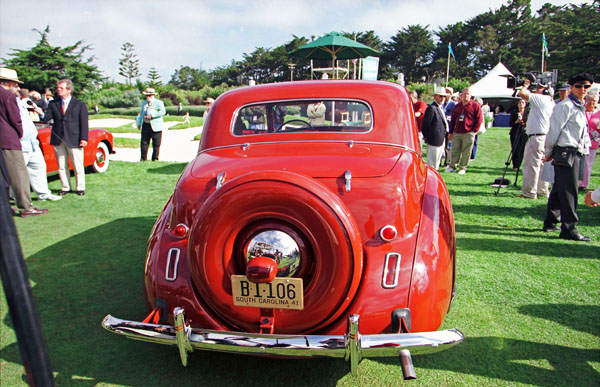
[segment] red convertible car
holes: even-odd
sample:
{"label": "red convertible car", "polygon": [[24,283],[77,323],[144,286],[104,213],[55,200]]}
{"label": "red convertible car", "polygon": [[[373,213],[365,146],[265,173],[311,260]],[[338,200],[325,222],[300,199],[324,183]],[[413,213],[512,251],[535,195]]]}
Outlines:
{"label": "red convertible car", "polygon": [[[109,164],[109,154],[115,153],[113,149],[113,137],[112,133],[104,129],[90,129],[88,135],[88,143],[84,150],[84,166],[94,172],[101,173],[107,171]],[[47,173],[56,172],[58,169],[58,165],[53,147],[50,143],[51,129],[46,123],[40,122],[35,124],[38,129],[38,138],[40,145],[47,167]],[[73,168],[69,160],[70,169],[74,169]]]}
{"label": "red convertible car", "polygon": [[193,350],[209,350],[258,355],[294,357],[345,357],[354,375],[362,357],[399,356],[405,378],[414,378],[411,355],[441,351],[464,340],[458,329],[438,330],[452,303],[455,288],[456,252],[453,213],[447,189],[439,173],[424,163],[411,104],[405,89],[395,83],[329,80],[292,82],[246,87],[230,91],[217,98],[207,119],[197,157],[186,167],[152,231],[146,257],[144,286],[150,315],[141,322],[123,320],[107,315],[102,323],[106,329],[129,338],[177,346],[184,366]]}

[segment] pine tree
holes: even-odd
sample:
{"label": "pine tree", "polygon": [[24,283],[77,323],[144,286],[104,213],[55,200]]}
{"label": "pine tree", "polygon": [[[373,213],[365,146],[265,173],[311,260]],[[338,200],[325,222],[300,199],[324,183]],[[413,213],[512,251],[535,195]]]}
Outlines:
{"label": "pine tree", "polygon": [[99,69],[92,62],[94,57],[84,58],[85,52],[92,49],[81,40],[71,45],[64,47],[50,45],[48,38],[51,27],[47,26],[43,31],[33,29],[40,34],[40,40],[35,46],[28,50],[14,49],[8,54],[11,58],[5,59],[2,67],[6,67],[16,70],[19,76],[25,83],[21,86],[29,89],[42,91],[47,87],[53,88],[58,80],[66,78],[71,79],[75,87],[75,93],[79,93],[100,83],[105,79]]}
{"label": "pine tree", "polygon": [[136,54],[134,52],[134,46],[130,43],[126,41],[121,48],[122,52],[121,54],[121,58],[119,61],[119,74],[127,79],[128,85],[133,85],[132,80],[139,77],[141,74],[139,70],[139,61]]}
{"label": "pine tree", "polygon": [[163,84],[160,80],[160,76],[158,73],[157,69],[153,66],[154,67],[151,67],[148,73],[149,85],[154,88]]}

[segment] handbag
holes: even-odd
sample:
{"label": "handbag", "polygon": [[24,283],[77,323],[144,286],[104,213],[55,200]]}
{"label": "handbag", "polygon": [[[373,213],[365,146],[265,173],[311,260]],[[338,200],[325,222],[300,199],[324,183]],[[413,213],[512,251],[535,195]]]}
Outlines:
{"label": "handbag", "polygon": [[564,166],[569,167],[573,167],[576,155],[577,155],[578,148],[573,147],[569,147],[555,146],[553,150],[553,165]]}
{"label": "handbag", "polygon": [[[553,160],[552,164],[556,166],[563,166],[572,168],[574,164],[578,151],[580,145],[584,135],[586,132],[585,127],[582,131],[581,137],[578,142],[577,147],[564,147],[555,145],[553,149]],[[569,116],[561,129],[561,132],[570,118]]]}

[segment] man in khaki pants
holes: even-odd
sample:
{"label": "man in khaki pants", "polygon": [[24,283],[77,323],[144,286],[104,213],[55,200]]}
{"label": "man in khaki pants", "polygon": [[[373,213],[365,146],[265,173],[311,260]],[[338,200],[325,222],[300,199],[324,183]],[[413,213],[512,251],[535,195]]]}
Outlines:
{"label": "man in khaki pants", "polygon": [[461,94],[459,103],[454,108],[452,115],[449,132],[449,140],[452,140],[451,162],[444,172],[455,172],[458,166],[458,174],[463,175],[466,173],[475,139],[476,134],[480,127],[483,120],[481,106],[476,102],[471,99],[470,88],[465,88]]}
{"label": "man in khaki pants", "polygon": [[544,154],[544,144],[549,128],[550,117],[555,105],[549,92],[547,87],[541,83],[537,85],[535,93],[531,93],[528,89],[530,85],[530,81],[526,79],[522,87],[517,95],[530,103],[530,110],[526,127],[526,133],[528,137],[525,147],[522,168],[522,193],[519,197],[530,199],[537,199],[538,196],[547,198],[549,195],[548,183],[541,178]]}

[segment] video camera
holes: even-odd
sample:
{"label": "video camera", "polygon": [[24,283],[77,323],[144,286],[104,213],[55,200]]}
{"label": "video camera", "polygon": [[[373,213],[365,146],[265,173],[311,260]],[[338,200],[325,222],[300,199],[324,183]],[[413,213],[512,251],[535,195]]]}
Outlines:
{"label": "video camera", "polygon": [[518,74],[514,77],[509,77],[507,81],[507,87],[514,89],[521,87],[527,78],[531,83],[530,89],[535,90],[538,85],[543,85],[548,88],[552,87],[552,85],[558,83],[558,71],[556,69],[550,72],[533,72]]}

